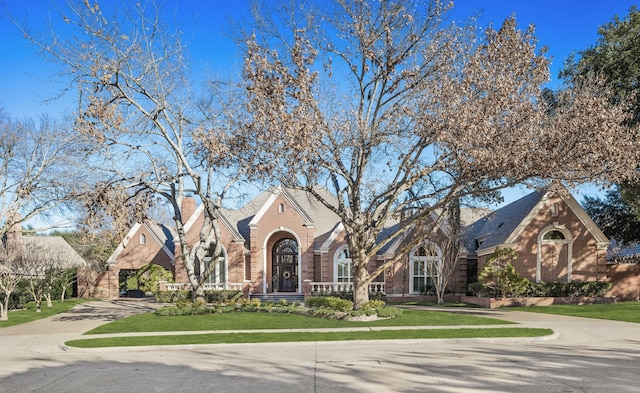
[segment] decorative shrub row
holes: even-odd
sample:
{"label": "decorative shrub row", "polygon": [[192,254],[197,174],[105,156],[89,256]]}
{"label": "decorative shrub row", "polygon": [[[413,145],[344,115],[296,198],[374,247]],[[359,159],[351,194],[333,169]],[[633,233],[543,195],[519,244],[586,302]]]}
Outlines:
{"label": "decorative shrub row", "polygon": [[[330,292],[315,292],[310,295],[317,297],[336,297],[352,301],[354,300],[353,291],[334,291]],[[386,296],[383,292],[369,292],[369,300],[384,300]]]}
{"label": "decorative shrub row", "polygon": [[[610,289],[612,284],[608,282],[600,281],[572,282],[566,283],[529,282],[516,293],[506,293],[504,297],[603,297]],[[479,283],[473,283],[469,285],[469,291],[472,295],[482,297],[502,297],[499,291],[494,290]]]}
{"label": "decorative shrub row", "polygon": [[340,311],[347,312],[353,310],[354,305],[353,301],[337,297],[327,296],[310,296],[305,299],[305,303],[307,307],[312,308],[323,308]]}
{"label": "decorative shrub row", "polygon": [[176,291],[158,291],[154,296],[156,303],[177,303],[185,301],[189,301],[191,298],[191,291],[187,290],[180,290]]}
{"label": "decorative shrub row", "polygon": [[243,296],[243,292],[239,290],[210,290],[205,292],[205,298],[207,303],[221,303],[234,302],[238,300]]}
{"label": "decorative shrub row", "polygon": [[[242,291],[236,290],[210,290],[204,292],[205,300],[208,303],[229,303],[238,301],[243,295]],[[185,301],[190,301],[192,298],[192,293],[188,290],[180,290],[178,291],[158,291],[155,295],[155,301],[159,303],[177,303]]]}
{"label": "decorative shrub row", "polygon": [[184,299],[175,305],[160,307],[155,313],[160,316],[204,315],[217,313],[236,312],[261,312],[309,315],[333,319],[342,319],[350,316],[371,315],[376,315],[382,318],[390,318],[402,315],[402,310],[395,307],[385,307],[385,302],[378,300],[374,300],[367,303],[359,310],[352,310],[354,304],[349,300],[332,297],[309,297],[306,303],[307,307],[303,307],[297,303],[290,304],[283,300],[261,304],[259,299],[247,299],[241,298],[229,303],[222,302],[210,305],[198,304]]}

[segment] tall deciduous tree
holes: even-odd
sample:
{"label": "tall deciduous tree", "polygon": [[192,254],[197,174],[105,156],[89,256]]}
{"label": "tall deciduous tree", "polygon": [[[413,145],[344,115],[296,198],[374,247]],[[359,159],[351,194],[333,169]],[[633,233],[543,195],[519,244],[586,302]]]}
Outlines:
{"label": "tall deciduous tree", "polygon": [[[199,272],[195,269],[211,244],[215,244],[215,255],[222,255],[218,214],[224,196],[234,182],[234,171],[227,178],[220,172],[232,164],[225,147],[224,130],[220,128],[212,111],[214,101],[197,100],[200,93],[190,78],[187,52],[178,27],[163,19],[161,7],[153,1],[130,2],[70,1],[57,17],[64,21],[62,27],[40,37],[24,29],[25,35],[40,47],[48,58],[56,60],[79,93],[76,128],[93,154],[87,165],[105,180],[95,185],[89,194],[91,204],[112,213],[122,209],[122,203],[141,196],[140,202],[149,201],[150,195],[162,197],[170,207],[178,238],[179,254],[183,261],[196,298],[203,299],[203,285],[210,271]],[[188,191],[197,197],[204,206],[204,225],[195,244],[188,244],[184,226],[187,217],[183,217],[182,201]],[[209,136],[206,161],[198,154],[194,138],[196,134]],[[146,205],[135,203],[144,219]]]}
{"label": "tall deciduous tree", "polygon": [[64,211],[75,195],[73,185],[79,174],[74,170],[78,167],[75,141],[69,128],[50,118],[42,117],[38,121],[13,119],[0,107],[0,237],[7,235],[15,225],[19,225],[38,216],[44,218],[52,213]]}
{"label": "tall deciduous tree", "polygon": [[[634,133],[638,134],[640,123],[640,51],[640,12],[634,5],[624,17],[614,16],[610,21],[599,27],[597,42],[566,61],[564,69],[560,75],[569,83],[578,83],[584,78],[595,73],[605,78],[611,89],[611,99],[615,102],[629,102],[628,110],[631,115],[629,125]],[[640,218],[640,184],[636,182],[622,182],[608,193],[605,199],[588,199],[586,204],[596,207],[597,203],[598,216],[601,220],[609,222],[622,214],[632,213],[636,218],[627,223],[631,226]],[[606,234],[622,241],[630,241],[640,235],[633,235],[624,229],[624,224],[615,224],[616,229]],[[608,211],[613,215],[607,220],[601,215]],[[608,207],[599,204],[608,202],[612,204]],[[607,224],[608,229],[613,227]]]}
{"label": "tall deciduous tree", "polygon": [[[571,184],[597,180],[618,180],[631,172],[636,162],[637,145],[621,123],[627,118],[622,107],[607,101],[605,88],[596,80],[582,82],[555,94],[553,107],[544,99],[542,87],[549,79],[549,61],[538,47],[533,27],[520,31],[514,18],[507,18],[499,28],[476,29],[473,25],[461,26],[446,22],[450,2],[401,0],[390,1],[340,0],[324,2],[321,11],[311,2],[289,2],[270,15],[258,9],[254,29],[245,35],[244,74],[246,85],[246,122],[238,131],[239,137],[245,136],[243,148],[263,155],[253,168],[286,186],[306,190],[339,215],[345,228],[353,262],[354,293],[356,308],[368,301],[368,283],[430,234],[432,227],[398,250],[397,256],[369,272],[366,265],[384,247],[432,212],[444,210],[452,200],[529,181],[543,186],[548,179],[561,179]],[[385,237],[384,226],[408,206],[415,206],[419,202],[425,207],[394,234]],[[319,184],[331,188],[338,197],[338,206],[323,198],[314,187]]]}

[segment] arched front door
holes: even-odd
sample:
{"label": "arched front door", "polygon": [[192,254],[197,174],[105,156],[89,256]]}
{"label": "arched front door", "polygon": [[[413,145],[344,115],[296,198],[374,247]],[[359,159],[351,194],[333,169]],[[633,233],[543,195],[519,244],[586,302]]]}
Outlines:
{"label": "arched front door", "polygon": [[272,253],[272,285],[273,291],[286,292],[296,292],[298,288],[298,246],[296,240],[289,238],[285,238],[275,243]]}

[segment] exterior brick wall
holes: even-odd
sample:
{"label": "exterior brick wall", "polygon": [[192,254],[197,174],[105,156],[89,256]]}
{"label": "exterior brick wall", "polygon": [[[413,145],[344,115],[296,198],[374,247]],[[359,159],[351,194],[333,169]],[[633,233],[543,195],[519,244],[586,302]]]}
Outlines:
{"label": "exterior brick wall", "polygon": [[610,264],[606,266],[607,270],[607,278],[613,285],[607,296],[615,296],[617,300],[630,301],[636,301],[640,300],[640,263],[634,263],[632,264]]}

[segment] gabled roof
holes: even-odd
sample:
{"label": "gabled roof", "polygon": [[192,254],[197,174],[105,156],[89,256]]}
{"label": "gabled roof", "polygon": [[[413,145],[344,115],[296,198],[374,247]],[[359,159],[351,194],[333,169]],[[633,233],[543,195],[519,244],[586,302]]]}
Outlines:
{"label": "gabled roof", "polygon": [[[470,253],[482,253],[482,250],[490,250],[498,246],[511,244],[515,243],[518,237],[536,216],[543,205],[551,196],[551,192],[535,191],[493,212],[465,228],[464,245]],[[605,248],[610,244],[607,238],[570,193],[565,189],[558,189],[554,194],[561,198],[596,240],[598,248]]]}
{"label": "gabled roof", "polygon": [[[315,227],[317,236],[332,232],[340,221],[339,217],[332,211],[320,202],[312,195],[306,191],[293,189],[282,187],[276,187],[263,192],[240,209],[227,211],[228,216],[234,218],[231,220],[237,223],[238,232],[246,239],[250,239],[250,230],[251,226],[257,225],[261,218],[272,205],[279,196],[283,197],[300,214],[306,225]],[[337,199],[324,188],[316,188],[316,191],[326,200],[337,205]]]}
{"label": "gabled roof", "polygon": [[86,261],[60,236],[23,236],[22,241],[25,247],[31,246],[45,251],[42,252],[51,251],[55,251],[60,254],[61,258],[56,258],[62,265],[58,267],[69,268],[86,265]]}
{"label": "gabled roof", "polygon": [[505,243],[507,239],[524,220],[540,201],[544,194],[538,191],[535,191],[487,215],[469,226],[465,229],[464,242],[465,247],[470,253],[479,250],[498,246]]}
{"label": "gabled roof", "polygon": [[[245,237],[237,230],[234,224],[235,220],[228,218],[233,216],[234,211],[222,208],[218,212],[218,219],[221,224],[230,232],[235,241],[241,243],[245,241]],[[200,215],[204,213],[204,205],[200,204],[185,224],[184,227],[185,232],[189,232],[199,217]]]}
{"label": "gabled roof", "polygon": [[127,246],[129,242],[138,231],[142,227],[146,228],[148,232],[152,235],[153,240],[158,243],[163,251],[173,263],[175,260],[175,253],[174,233],[166,226],[150,221],[146,223],[135,223],[120,243],[116,249],[108,259],[106,263],[114,264],[118,257],[124,250]]}

